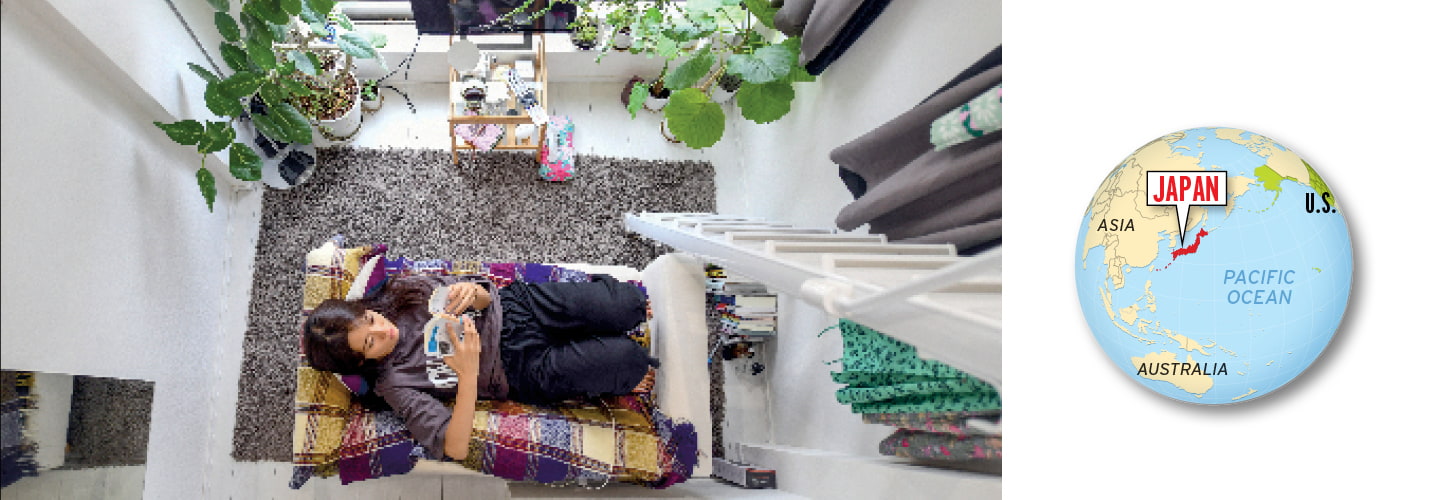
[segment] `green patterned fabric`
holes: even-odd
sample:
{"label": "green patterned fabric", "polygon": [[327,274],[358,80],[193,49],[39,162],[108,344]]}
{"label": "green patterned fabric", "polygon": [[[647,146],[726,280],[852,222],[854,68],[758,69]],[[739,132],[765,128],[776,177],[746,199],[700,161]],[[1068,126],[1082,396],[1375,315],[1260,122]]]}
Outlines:
{"label": "green patterned fabric", "polygon": [[842,319],[838,326],[844,339],[843,371],[831,373],[833,381],[847,386],[837,391],[836,397],[840,403],[850,405],[854,413],[901,413],[1000,410],[1000,396],[993,386],[943,363],[918,358],[914,347],[857,323]]}
{"label": "green patterned fabric", "polygon": [[1002,114],[1001,86],[997,85],[957,108],[939,117],[932,123],[930,131],[931,141],[937,151],[988,134],[992,134],[1001,130]]}

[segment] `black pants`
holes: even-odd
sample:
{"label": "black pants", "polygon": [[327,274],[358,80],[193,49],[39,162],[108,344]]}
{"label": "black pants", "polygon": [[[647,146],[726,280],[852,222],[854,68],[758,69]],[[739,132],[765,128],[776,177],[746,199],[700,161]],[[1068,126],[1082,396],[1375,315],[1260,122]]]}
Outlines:
{"label": "black pants", "polygon": [[640,345],[623,335],[646,318],[646,298],[635,285],[619,282],[608,276],[598,275],[589,283],[513,283],[499,292],[503,312],[501,345],[503,362],[510,387],[510,399],[530,403],[546,403],[580,397],[629,393],[643,378],[650,366],[657,364]]}

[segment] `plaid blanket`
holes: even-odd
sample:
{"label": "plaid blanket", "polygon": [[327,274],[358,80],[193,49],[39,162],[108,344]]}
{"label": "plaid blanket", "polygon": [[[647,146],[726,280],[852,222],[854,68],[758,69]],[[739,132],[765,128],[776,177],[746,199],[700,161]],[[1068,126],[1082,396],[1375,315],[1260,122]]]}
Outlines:
{"label": "plaid blanket", "polygon": [[[504,401],[478,401],[469,457],[460,463],[473,470],[511,480],[545,483],[594,483],[615,480],[662,488],[687,480],[698,459],[695,430],[690,423],[674,422],[659,411],[648,398],[628,396],[545,408]],[[424,453],[392,411],[371,411],[352,399],[351,389],[363,386],[358,377],[340,377],[311,368],[301,354],[297,375],[291,488],[298,489],[312,477],[339,476],[342,484],[409,472]],[[543,264],[394,259],[386,259],[385,268],[388,277],[422,274],[482,274],[500,287],[515,282],[586,281],[588,273]],[[307,256],[304,308],[306,314],[325,299],[343,297],[366,259],[385,252],[384,246],[341,248],[339,237]],[[628,334],[642,345],[649,346],[649,326],[644,324]]]}
{"label": "plaid blanket", "polygon": [[664,488],[687,479],[697,457],[694,427],[687,423],[675,423],[656,411],[649,400],[637,396],[622,396],[586,404],[546,407],[526,405],[507,401],[479,401],[468,456],[462,463],[465,467],[509,480],[544,483],[602,484],[612,478],[657,488]]}

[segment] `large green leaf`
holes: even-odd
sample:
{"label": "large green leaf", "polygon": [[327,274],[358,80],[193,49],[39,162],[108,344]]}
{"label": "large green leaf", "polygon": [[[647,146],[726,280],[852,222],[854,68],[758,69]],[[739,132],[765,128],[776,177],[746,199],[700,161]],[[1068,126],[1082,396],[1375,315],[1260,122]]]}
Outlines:
{"label": "large green leaf", "polygon": [[762,84],[744,83],[737,92],[735,97],[737,106],[741,108],[744,117],[757,123],[770,123],[789,113],[795,94],[791,83],[780,81]]}
{"label": "large green leaf", "polygon": [[708,51],[704,51],[691,58],[684,63],[674,68],[664,76],[664,80],[667,88],[677,90],[695,86],[704,77],[709,74],[716,58]]}
{"label": "large green leaf", "polygon": [[217,152],[228,146],[234,139],[236,135],[234,129],[230,126],[229,122],[207,122],[205,128],[205,132],[200,141],[198,142],[197,147],[201,154],[207,154]]}
{"label": "large green leaf", "polygon": [[277,68],[277,62],[271,45],[255,37],[251,37],[247,42],[246,48],[252,62],[263,70],[271,70]]}
{"label": "large green leaf", "polygon": [[271,44],[276,40],[269,24],[249,12],[242,11],[240,15],[240,20],[246,31],[246,37],[251,38]]}
{"label": "large green leaf", "polygon": [[379,56],[371,45],[369,40],[355,33],[346,33],[336,37],[336,43],[342,51],[351,56],[362,59],[371,59]]}
{"label": "large green leaf", "polygon": [[330,12],[331,12],[336,4],[336,0],[305,0],[309,7],[317,14],[321,16],[325,16]]}
{"label": "large green leaf", "polygon": [[234,18],[228,12],[221,11],[214,13],[214,22],[220,34],[226,41],[233,42],[239,41],[241,36],[240,28]]}
{"label": "large green leaf", "polygon": [[218,11],[229,11],[229,0],[207,0],[212,7]]}
{"label": "large green leaf", "polygon": [[633,120],[636,116],[637,112],[643,107],[645,99],[649,96],[649,85],[644,83],[636,83],[631,90],[627,106],[627,108]]}
{"label": "large green leaf", "polygon": [[239,99],[250,96],[256,92],[264,81],[263,77],[255,73],[245,71],[241,71],[220,82],[220,91],[225,95],[235,99]]}
{"label": "large green leaf", "polygon": [[668,60],[676,57],[679,53],[679,45],[675,40],[668,36],[661,34],[654,38],[655,45],[654,50],[655,55]]}
{"label": "large green leaf", "polygon": [[206,201],[207,207],[213,213],[213,205],[217,193],[214,176],[206,168],[202,167],[196,173],[197,183]]}
{"label": "large green leaf", "polygon": [[161,129],[174,141],[182,145],[189,146],[197,144],[204,133],[204,126],[195,120],[184,120],[169,124],[158,122],[153,122],[157,127]]}
{"label": "large green leaf", "polygon": [[784,80],[794,83],[813,82],[817,79],[815,76],[810,74],[798,61],[798,55],[801,50],[801,37],[792,37],[784,40],[781,44],[789,49],[794,51],[797,55],[796,63],[792,66],[791,71],[785,76]]}
{"label": "large green leaf", "polygon": [[265,82],[260,86],[259,90],[261,98],[267,103],[276,103],[288,101],[290,93],[281,86],[270,82]]}
{"label": "large green leaf", "polygon": [[667,126],[674,136],[691,148],[700,149],[714,145],[724,135],[725,121],[723,110],[698,88],[687,88],[673,92],[664,110]]}
{"label": "large green leaf", "polygon": [[244,49],[237,45],[228,43],[222,43],[220,49],[222,58],[229,67],[235,71],[244,71],[250,68],[249,58]]}
{"label": "large green leaf", "polygon": [[279,0],[248,0],[244,5],[243,10],[270,24],[282,25],[288,23],[288,17],[280,5]]}
{"label": "large green leaf", "polygon": [[269,114],[276,124],[284,133],[285,141],[303,144],[310,144],[312,139],[309,120],[296,108],[288,102],[274,103],[266,103],[270,110]]}
{"label": "large green leaf", "polygon": [[225,94],[221,89],[224,81],[207,85],[204,96],[207,108],[213,113],[219,116],[239,116],[243,111],[243,107],[238,99]]}
{"label": "large green leaf", "polygon": [[388,38],[385,34],[366,30],[366,31],[357,32],[369,40],[371,46],[377,49],[383,48],[388,45]]}
{"label": "large green leaf", "polygon": [[297,96],[310,96],[313,92],[309,87],[298,81],[286,79],[281,79],[280,84],[290,95]]}
{"label": "large green leaf", "polygon": [[258,132],[266,137],[276,141],[288,142],[288,133],[277,124],[275,120],[271,118],[269,114],[261,113],[252,113],[250,116]]}
{"label": "large green leaf", "polygon": [[297,69],[308,75],[314,76],[318,74],[318,68],[319,64],[318,59],[314,58],[313,54],[303,53],[297,50],[292,50],[286,53],[289,60],[295,64]]}
{"label": "large green leaf", "polygon": [[280,0],[280,7],[288,16],[295,16],[301,13],[303,5],[301,0]]}
{"label": "large green leaf", "polygon": [[773,30],[777,29],[774,22],[774,17],[779,9],[775,7],[771,7],[769,0],[744,0],[745,7],[763,24],[767,27]]}
{"label": "large green leaf", "polygon": [[219,78],[214,74],[205,68],[194,63],[188,63],[189,68],[204,79],[208,83],[219,81]]}
{"label": "large green leaf", "polygon": [[754,83],[767,83],[782,78],[790,73],[798,58],[798,53],[789,47],[782,44],[764,46],[751,54],[737,54],[731,57],[728,62],[728,71],[737,75],[747,82]]}
{"label": "large green leaf", "polygon": [[229,158],[229,169],[232,175],[238,179],[246,181],[257,181],[261,179],[263,162],[259,155],[248,145],[237,142],[230,145]]}
{"label": "large green leaf", "polygon": [[338,9],[337,11],[332,11],[327,17],[328,20],[332,20],[336,22],[340,28],[349,31],[355,30],[355,28],[349,17]]}

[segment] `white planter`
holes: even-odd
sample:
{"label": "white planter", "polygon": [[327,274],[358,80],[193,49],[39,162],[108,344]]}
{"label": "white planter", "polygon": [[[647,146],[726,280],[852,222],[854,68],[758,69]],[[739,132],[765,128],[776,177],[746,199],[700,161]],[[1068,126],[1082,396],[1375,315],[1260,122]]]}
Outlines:
{"label": "white planter", "polygon": [[647,95],[643,107],[648,110],[654,112],[661,112],[668,102],[668,98],[659,98],[652,95]]}
{"label": "white planter", "polygon": [[617,33],[612,37],[610,46],[618,50],[627,50],[633,45],[633,35],[626,33]]}
{"label": "white planter", "polygon": [[718,86],[715,86],[712,92],[712,100],[719,104],[723,104],[729,102],[734,96],[736,92],[726,90]]}
{"label": "white planter", "polygon": [[384,101],[383,95],[379,95],[377,99],[369,100],[371,99],[361,99],[361,107],[363,111],[370,112],[378,111],[380,108]]}
{"label": "white planter", "polygon": [[312,139],[315,147],[331,147],[348,143],[357,134],[361,124],[360,100],[358,96],[353,102],[349,110],[337,119],[329,120],[318,120],[312,127]]}

